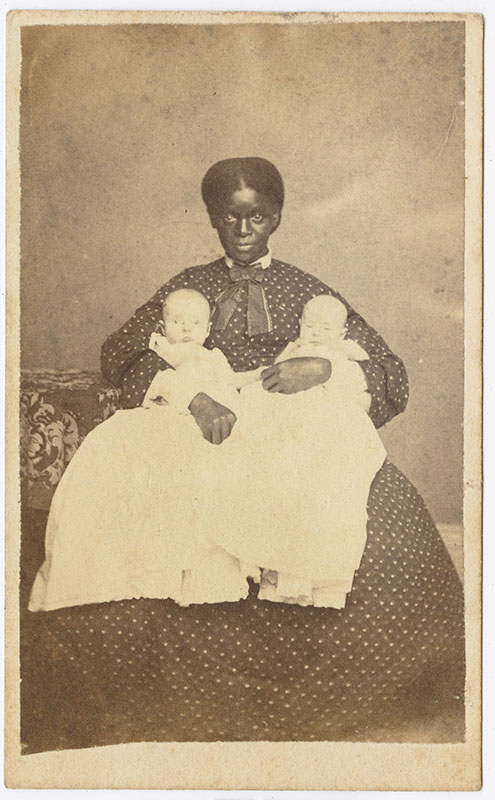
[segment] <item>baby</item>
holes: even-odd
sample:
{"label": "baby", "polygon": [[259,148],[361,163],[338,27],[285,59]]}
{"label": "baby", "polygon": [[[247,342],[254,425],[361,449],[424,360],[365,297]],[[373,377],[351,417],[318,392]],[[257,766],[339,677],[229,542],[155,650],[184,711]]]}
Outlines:
{"label": "baby", "polygon": [[259,568],[247,566],[210,540],[199,520],[205,507],[214,506],[219,492],[216,465],[223,451],[206,442],[188,408],[191,399],[201,391],[234,410],[241,386],[258,379],[260,370],[234,374],[221,350],[202,347],[210,329],[210,307],[205,297],[197,291],[182,289],[169,294],[163,306],[162,333],[151,336],[150,345],[171,367],[158,372],[149,388],[142,407],[119,411],[87,435],[60,481],[51,506],[46,532],[46,559],[35,579],[29,605],[31,611],[47,610],[76,605],[142,597],[171,599],[184,606],[193,603],[235,601],[248,595],[247,577],[259,575]]}
{"label": "baby", "polygon": [[292,395],[265,392],[258,383],[241,391],[241,410],[232,444],[226,441],[222,495],[229,502],[216,504],[215,542],[245,562],[263,566],[259,597],[264,600],[340,608],[344,606],[363,553],[367,534],[367,503],[371,484],[385,457],[385,450],[367,412],[371,398],[359,362],[368,359],[366,352],[356,343],[346,338],[347,310],[339,300],[331,296],[318,296],[307,302],[302,314],[299,338],[285,347],[276,361],[302,357],[321,357],[330,360],[333,372],[327,383]]}
{"label": "baby", "polygon": [[262,368],[237,374],[232,370],[225,355],[217,348],[210,350],[203,346],[211,327],[209,303],[201,293],[190,289],[180,289],[169,294],[163,304],[163,315],[159,331],[150,336],[149,348],[162,358],[173,370],[158,371],[144,398],[143,406],[149,407],[154,403],[166,403],[185,414],[191,399],[199,392],[203,392],[229,407],[237,405],[237,390],[259,379]]}
{"label": "baby", "polygon": [[332,365],[331,383],[327,385],[334,395],[342,392],[342,398],[351,397],[358,400],[364,409],[368,412],[371,400],[363,373],[357,362],[368,360],[369,356],[363,348],[351,339],[347,339],[347,311],[343,303],[335,297],[328,295],[322,295],[313,298],[305,304],[300,324],[300,337],[295,341],[289,343],[276,359],[277,363],[291,358],[306,357],[320,357],[328,359]]}

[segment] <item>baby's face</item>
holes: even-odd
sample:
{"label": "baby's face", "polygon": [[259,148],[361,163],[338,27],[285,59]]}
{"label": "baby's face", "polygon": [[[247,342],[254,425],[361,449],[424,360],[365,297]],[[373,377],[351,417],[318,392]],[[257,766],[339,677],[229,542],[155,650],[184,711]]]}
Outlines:
{"label": "baby's face", "polygon": [[208,336],[210,328],[210,310],[207,301],[199,296],[172,296],[167,300],[164,308],[163,317],[166,339],[172,344],[183,342],[194,342],[202,345]]}
{"label": "baby's face", "polygon": [[306,344],[319,345],[330,345],[336,342],[344,336],[344,332],[345,318],[343,321],[341,311],[335,312],[331,309],[314,307],[309,306],[304,309],[300,326],[300,340]]}

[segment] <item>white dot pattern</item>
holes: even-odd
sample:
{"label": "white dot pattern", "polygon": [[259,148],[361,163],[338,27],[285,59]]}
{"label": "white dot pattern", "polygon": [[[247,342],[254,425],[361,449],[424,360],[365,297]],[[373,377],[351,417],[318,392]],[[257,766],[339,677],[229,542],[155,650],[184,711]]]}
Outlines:
{"label": "white dot pattern", "polygon": [[[225,331],[213,331],[205,345],[211,348],[217,347],[223,351],[235,371],[247,370],[271,364],[287,343],[298,337],[299,321],[304,304],[314,296],[330,293],[342,300],[348,309],[348,336],[362,346],[371,358],[361,363],[372,398],[370,415],[377,428],[405,409],[408,397],[407,375],[400,359],[392,353],[384,341],[344,299],[318,279],[293,266],[274,259],[263,275],[263,287],[273,325],[272,332],[250,337],[246,331],[247,303],[247,289],[244,284],[238,306]],[[140,405],[152,379],[163,363],[157,355],[148,350],[148,342],[160,319],[163,300],[172,290],[187,287],[203,292],[213,309],[217,297],[230,285],[229,270],[223,258],[209,264],[186,269],[159,289],[152,299],[137,310],[133,317],[103,344],[101,364],[103,375],[122,389],[122,406],[131,408]]]}
{"label": "white dot pattern", "polygon": [[378,731],[396,730],[401,720],[424,719],[442,708],[462,719],[464,648],[462,589],[457,574],[420,496],[406,478],[388,461],[376,476],[370,493],[368,543],[345,610],[337,610],[258,602],[255,586],[246,601],[182,608],[169,601],[152,600],[124,601],[24,615],[22,643],[23,741],[27,743],[27,752],[133,741],[372,740]]}

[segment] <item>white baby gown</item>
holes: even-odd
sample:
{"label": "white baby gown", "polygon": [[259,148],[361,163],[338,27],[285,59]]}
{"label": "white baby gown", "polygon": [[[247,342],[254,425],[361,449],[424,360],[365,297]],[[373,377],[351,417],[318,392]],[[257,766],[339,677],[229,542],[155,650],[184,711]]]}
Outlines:
{"label": "white baby gown", "polygon": [[236,601],[248,594],[247,576],[254,572],[213,542],[196,523],[201,508],[215,506],[217,496],[222,493],[217,480],[217,462],[222,450],[204,439],[194,419],[181,404],[201,390],[233,409],[239,394],[232,386],[232,371],[221,351],[199,348],[204,352],[177,369],[161,371],[154,385],[172,399],[168,405],[156,405],[148,396],[146,407],[120,411],[89,433],[69,464],[54,495],[48,519],[45,548],[46,558],[35,579],[29,605],[31,611],[50,610],[68,606],[142,597],[172,599],[179,603]]}
{"label": "white baby gown", "polygon": [[292,357],[317,356],[328,358],[332,364],[332,374],[328,383],[290,395],[266,392],[259,383],[242,389],[239,421],[230,439],[222,444],[226,458],[220,464],[225,503],[215,508],[216,528],[204,515],[200,521],[215,530],[215,542],[242,560],[264,567],[260,599],[343,608],[366,544],[367,505],[371,483],[386,457],[384,447],[366,411],[370,401],[365,379],[357,361],[368,357],[355,342],[344,340],[334,349],[291,343],[279,357],[278,362]]}
{"label": "white baby gown", "polygon": [[[339,607],[343,607],[366,542],[366,505],[372,479],[383,462],[385,451],[364,408],[369,402],[363,373],[352,359],[365,352],[349,341],[337,351],[306,349],[298,342],[290,344],[277,360],[307,355],[331,359],[333,373],[328,384],[289,396],[266,392],[259,382],[235,391],[235,376],[222,353],[199,348],[175,370],[163,370],[155,378],[145,400],[146,407],[118,412],[88,435],[70,463],[56,491],[49,514],[46,538],[46,559],[35,578],[29,605],[31,611],[130,598],[170,598],[181,604],[236,601],[248,595],[247,577],[261,578],[260,599]],[[205,441],[187,406],[189,400],[201,390],[236,412],[238,419],[231,436],[218,447]],[[154,402],[161,396],[168,398],[165,406]]]}

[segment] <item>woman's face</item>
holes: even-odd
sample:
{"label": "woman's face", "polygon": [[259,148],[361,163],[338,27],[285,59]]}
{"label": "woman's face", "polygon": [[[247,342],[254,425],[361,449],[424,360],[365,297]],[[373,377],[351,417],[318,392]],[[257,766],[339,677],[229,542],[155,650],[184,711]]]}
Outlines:
{"label": "woman's face", "polygon": [[248,264],[267,254],[269,236],[279,225],[280,217],[280,210],[274,205],[270,199],[250,188],[244,186],[233,192],[231,196],[225,199],[225,203],[220,208],[210,212],[211,225],[216,229],[222,245],[227,255],[239,263]]}

